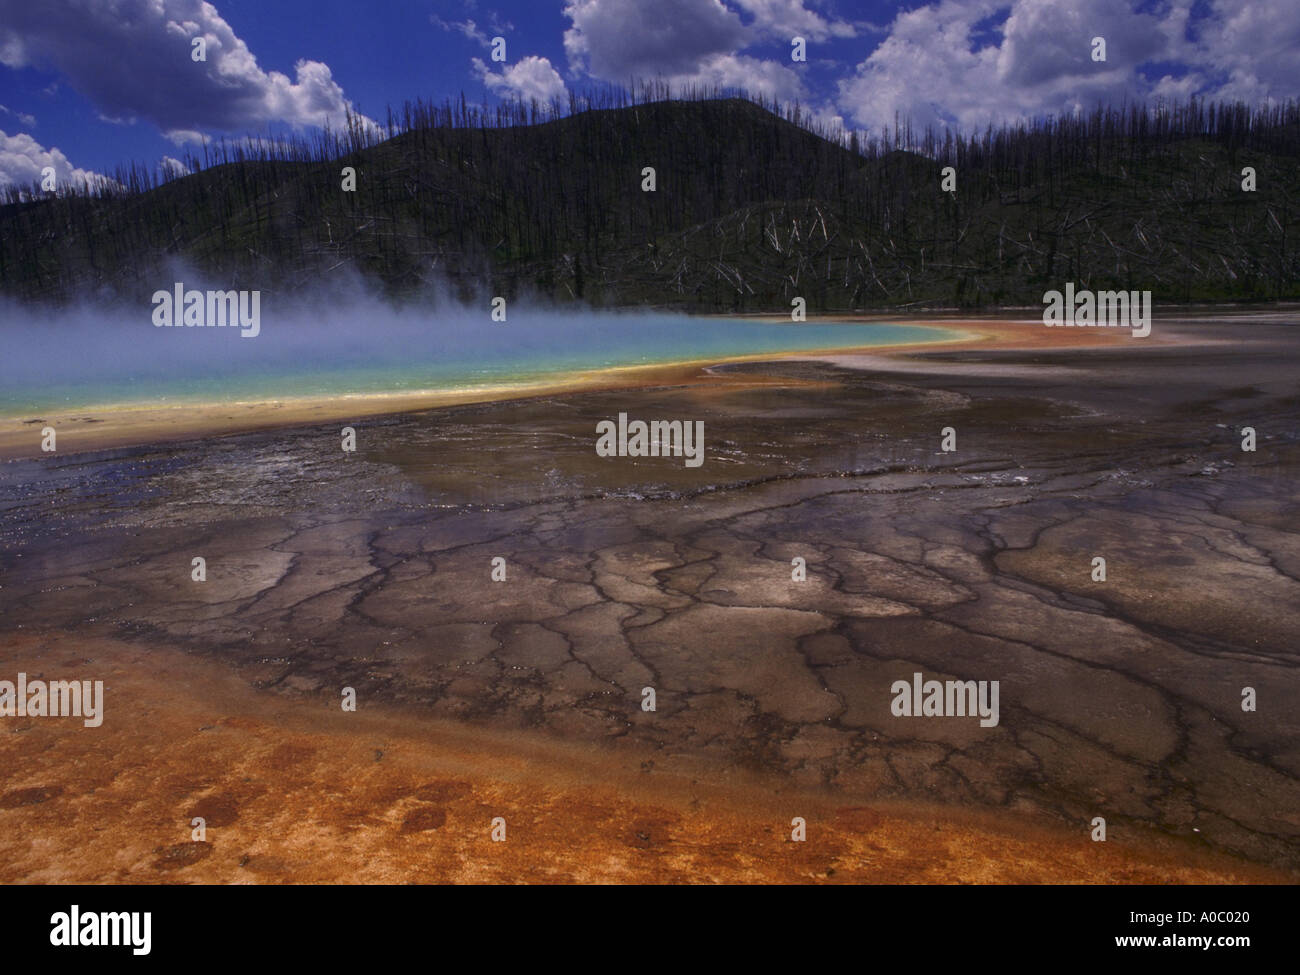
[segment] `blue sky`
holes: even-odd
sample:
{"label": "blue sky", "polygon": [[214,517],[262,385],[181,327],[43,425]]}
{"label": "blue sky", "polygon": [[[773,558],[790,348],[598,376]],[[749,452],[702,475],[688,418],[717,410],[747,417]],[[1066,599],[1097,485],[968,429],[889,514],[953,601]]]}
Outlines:
{"label": "blue sky", "polygon": [[[802,106],[828,124],[872,133],[901,113],[917,123],[972,128],[999,121],[1073,111],[1100,103],[1200,96],[1261,102],[1294,98],[1300,85],[1300,0],[940,0],[928,3],[873,0],[377,0],[370,4],[319,0],[0,0],[0,184],[32,181],[49,164],[63,179],[84,177],[133,159],[153,165],[200,150],[204,139],[339,123],[347,107],[377,121],[407,98],[459,96],[490,102],[514,95],[549,97],[635,77],[744,88]],[[806,40],[807,62],[791,61],[791,40],[798,35]],[[194,37],[205,38],[208,60],[195,63],[190,54]],[[505,38],[505,62],[490,59],[492,37]],[[1106,38],[1106,61],[1091,59],[1093,37]]]}

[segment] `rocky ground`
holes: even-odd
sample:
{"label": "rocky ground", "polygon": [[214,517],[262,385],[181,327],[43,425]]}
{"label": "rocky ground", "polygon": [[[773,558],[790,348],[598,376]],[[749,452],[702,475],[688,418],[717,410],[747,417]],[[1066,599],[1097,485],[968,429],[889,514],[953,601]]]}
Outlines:
{"label": "rocky ground", "polygon": [[[356,454],[341,451],[338,424],[5,464],[0,486],[0,642],[9,671],[93,677],[110,670],[104,730],[60,719],[0,719],[4,879],[43,879],[40,837],[69,817],[94,819],[99,790],[127,789],[111,809],[130,823],[129,797],[181,822],[202,801],[350,810],[358,830],[378,816],[370,880],[400,877],[399,837],[490,818],[481,765],[458,777],[407,775],[382,804],[367,785],[321,784],[328,765],[351,754],[353,775],[382,747],[338,722],[384,712],[414,739],[440,728],[481,735],[486,755],[535,754],[537,770],[574,747],[593,770],[582,786],[516,786],[511,816],[540,817],[561,801],[620,867],[576,872],[560,833],[509,870],[522,879],[861,879],[883,815],[905,856],[876,879],[1197,879],[1202,855],[1222,870],[1300,872],[1300,760],[1296,657],[1300,624],[1300,325],[1238,319],[1161,324],[1180,343],[1027,350],[936,349],[891,365],[877,356],[723,366],[716,382],[457,407],[359,422]],[[761,793],[803,796],[838,839],[786,873],[767,874],[736,833],[768,821],[781,841],[793,813],[702,800],[703,790],[741,781]],[[706,463],[694,470],[675,458],[598,458],[594,426],[622,411],[634,418],[704,420]],[[262,737],[226,739],[223,763],[178,771],[150,724],[184,720],[115,703],[186,696],[222,736],[251,708]],[[259,857],[255,834],[204,867],[146,830],[90,878],[235,879],[236,856]],[[1000,682],[1000,720],[893,715],[891,685],[920,671],[928,678]],[[891,802],[990,818],[940,848]],[[1033,827],[1050,831],[1060,856],[998,847]],[[322,879],[282,850],[263,879]],[[289,743],[288,713],[315,714],[311,741]],[[627,860],[626,834],[661,850],[665,857]],[[112,755],[86,753],[95,734],[122,735]],[[197,758],[204,746],[192,729],[174,747]],[[1086,841],[1094,816],[1107,819],[1107,844]],[[454,879],[502,879],[465,868],[463,840]],[[343,687],[357,691],[357,715],[339,710]],[[669,815],[657,782],[686,804]],[[193,557],[206,559],[207,581],[191,581]],[[956,431],[956,451],[940,451],[942,428]],[[419,812],[425,785],[442,813]],[[1246,426],[1256,430],[1257,450],[1240,449]],[[1106,581],[1093,581],[1093,558],[1106,559]],[[807,580],[792,580],[793,559],[806,560]],[[1242,711],[1245,687],[1254,688],[1258,709]],[[165,658],[169,679],[148,671]]]}

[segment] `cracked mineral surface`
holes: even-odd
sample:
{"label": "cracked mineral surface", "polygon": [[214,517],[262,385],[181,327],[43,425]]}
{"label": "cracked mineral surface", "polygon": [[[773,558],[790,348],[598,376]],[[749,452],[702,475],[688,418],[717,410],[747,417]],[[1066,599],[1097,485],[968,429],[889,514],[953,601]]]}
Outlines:
{"label": "cracked mineral surface", "polygon": [[[120,676],[106,691],[106,733],[128,735],[98,758],[80,724],[6,718],[0,734],[6,782],[0,788],[0,879],[51,879],[13,829],[96,813],[85,789],[111,793],[117,775],[174,798],[176,825],[147,827],[136,855],[75,879],[225,879],[252,869],[259,879],[328,879],[301,866],[305,853],[221,841],[221,821],[273,803],[328,804],[345,829],[386,829],[380,860],[406,838],[445,833],[462,816],[490,820],[494,801],[480,794],[483,767],[383,796],[384,734],[347,735],[340,690],[354,687],[360,707],[399,716],[406,735],[479,732],[502,753],[575,748],[592,767],[638,767],[635,805],[574,790],[510,794],[509,805],[533,827],[564,808],[617,848],[623,866],[574,872],[556,839],[547,874],[533,861],[512,869],[535,879],[746,879],[766,868],[738,854],[744,828],[689,806],[655,805],[654,781],[679,781],[686,794],[735,779],[827,809],[836,841],[784,876],[867,879],[871,830],[893,803],[993,818],[1012,836],[1020,823],[1084,842],[1054,873],[1002,874],[961,864],[995,827],[934,865],[922,835],[880,875],[895,879],[1200,879],[1198,874],[1143,874],[1092,847],[1139,846],[1174,863],[1212,862],[1294,878],[1300,871],[1300,516],[1300,325],[1245,317],[1156,324],[1170,342],[1075,348],[949,348],[897,357],[852,354],[718,366],[712,380],[442,408],[357,422],[357,452],[340,451],[338,423],[8,462],[0,479],[0,634],[5,672]],[[199,701],[220,682],[271,710],[254,721],[217,710],[212,735],[273,731],[284,708],[320,716],[330,741],[286,739],[235,776],[230,752],[181,768],[146,731],[155,718],[123,704],[182,694]],[[594,450],[596,424],[617,417],[703,420],[706,462],[693,470],[676,458],[600,458]],[[890,686],[919,672],[927,679],[1000,682],[1000,719],[894,716]],[[360,785],[299,774],[342,740],[354,740]],[[213,848],[190,850],[187,821],[206,810]],[[625,865],[635,849],[672,852],[676,859]],[[199,732],[188,726],[175,747],[196,762]],[[1096,816],[1108,822],[1107,844],[1085,842]],[[133,690],[154,659],[167,676]],[[956,451],[940,451],[942,428],[956,430]],[[206,582],[191,581],[193,557],[206,559]],[[1242,451],[1243,427],[1256,430],[1257,450]],[[505,581],[492,581],[493,558],[505,559]],[[1243,711],[1243,689],[1254,688],[1257,710]],[[654,688],[656,710],[642,710],[643,689]],[[704,861],[726,846],[726,865]]]}

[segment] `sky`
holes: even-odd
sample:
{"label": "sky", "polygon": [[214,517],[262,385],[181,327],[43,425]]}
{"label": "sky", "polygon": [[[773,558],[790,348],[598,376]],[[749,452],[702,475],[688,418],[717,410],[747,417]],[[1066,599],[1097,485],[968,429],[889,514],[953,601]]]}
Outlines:
{"label": "sky", "polygon": [[[218,0],[0,0],[0,185],[34,182],[48,165],[61,180],[86,178],[131,161],[172,168],[207,140],[341,125],[348,110],[378,122],[408,98],[466,97],[476,104],[514,97],[548,99],[634,78],[745,89],[801,108],[828,126],[871,134],[905,116],[917,127],[936,125],[968,130],[1007,121],[1087,110],[1100,104],[1198,97],[1266,103],[1300,95],[1300,0],[725,0]],[[793,60],[795,37],[803,38],[806,60]],[[504,61],[493,59],[494,38],[504,39]],[[203,38],[206,60],[194,60],[196,38]],[[1094,58],[1097,37],[1105,40],[1105,61]]]}

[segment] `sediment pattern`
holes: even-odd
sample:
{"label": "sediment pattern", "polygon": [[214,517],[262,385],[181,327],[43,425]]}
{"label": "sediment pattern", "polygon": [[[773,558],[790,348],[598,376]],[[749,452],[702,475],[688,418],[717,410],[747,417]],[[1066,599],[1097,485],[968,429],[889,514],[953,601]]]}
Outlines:
{"label": "sediment pattern", "polygon": [[[440,410],[358,423],[358,453],[341,452],[338,425],[7,464],[0,497],[1,628],[63,628],[207,654],[266,691],[335,701],[351,685],[361,701],[404,704],[462,722],[656,750],[648,776],[684,755],[861,801],[895,798],[1017,810],[1086,829],[1093,816],[1190,837],[1251,860],[1300,871],[1300,762],[1296,647],[1300,644],[1300,389],[1297,328],[1237,323],[1181,327],[1214,347],[922,354],[927,370],[889,373],[809,361],[732,366],[755,384],[589,394]],[[594,426],[623,410],[635,418],[704,420],[706,464],[693,470],[674,458],[597,458]],[[1000,681],[1001,720],[894,717],[890,685],[920,670],[928,678]],[[956,429],[957,451],[940,452],[940,428]],[[207,559],[207,582],[190,581],[192,557]],[[1241,451],[1241,427],[1257,430],[1258,450]],[[1259,710],[1242,711],[1242,688],[1255,688]],[[1107,559],[1107,581],[1092,581],[1093,557]],[[491,559],[506,559],[506,581],[491,581]],[[641,710],[642,688],[655,688],[657,711]],[[806,559],[807,581],[792,581],[794,558]]]}

